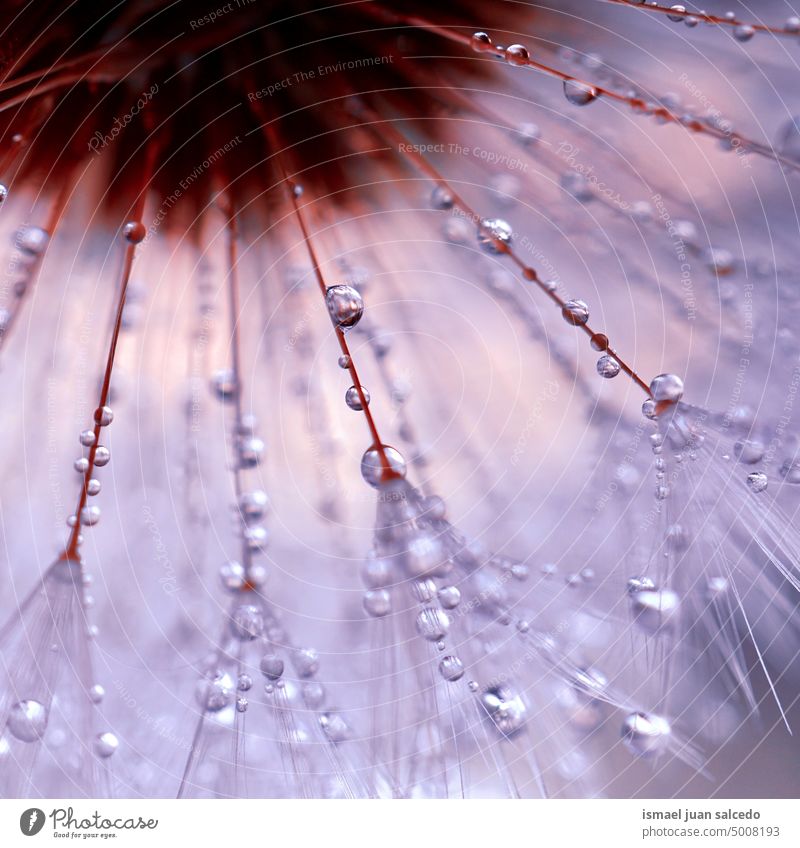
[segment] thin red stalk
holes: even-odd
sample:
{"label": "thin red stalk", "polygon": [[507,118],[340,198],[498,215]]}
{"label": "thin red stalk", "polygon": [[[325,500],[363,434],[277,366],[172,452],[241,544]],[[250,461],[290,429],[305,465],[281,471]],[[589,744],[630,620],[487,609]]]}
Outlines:
{"label": "thin red stalk", "polygon": [[796,31],[790,30],[783,27],[777,27],[745,21],[735,18],[723,17],[689,10],[683,11],[677,10],[669,6],[653,3],[643,3],[632,0],[605,0],[605,2],[626,6],[646,11],[665,14],[675,17],[698,19],[702,23],[737,27],[742,26],[749,26],[754,30],[784,36],[796,36],[800,33],[800,29]]}
{"label": "thin red stalk", "polygon": [[[371,448],[377,451],[381,461],[383,481],[389,480],[400,476],[392,468],[387,456],[385,448],[369,406],[359,375],[344,332],[340,327],[333,325],[342,355],[347,357],[347,368],[358,395],[362,411],[365,417],[372,439]],[[282,161],[276,132],[272,126],[262,122],[262,127],[273,150],[284,182],[286,186],[294,214],[300,228],[320,291],[325,300],[328,288],[324,278],[297,196],[297,186],[290,178]]]}
{"label": "thin red stalk", "polygon": [[[104,372],[103,380],[93,429],[94,440],[89,450],[88,465],[84,475],[77,507],[74,514],[75,521],[62,559],[80,562],[79,549],[82,523],[81,514],[88,501],[88,486],[95,469],[96,454],[102,429],[100,410],[108,404],[115,355],[121,329],[124,306],[137,244],[130,241],[126,247],[123,259],[118,298]],[[147,148],[140,190],[133,208],[132,220],[139,223],[142,219],[149,185],[153,173],[156,149],[154,143],[150,142]]]}
{"label": "thin red stalk", "polygon": [[[518,67],[527,67],[566,83],[572,83],[592,89],[596,96],[624,104],[639,114],[656,118],[666,123],[675,124],[693,132],[710,136],[718,140],[737,144],[742,149],[772,159],[792,170],[800,171],[800,163],[784,156],[768,146],[733,132],[729,133],[706,124],[697,118],[686,119],[662,105],[649,103],[640,97],[626,95],[564,72],[529,57],[525,59],[517,57],[513,64]],[[364,6],[365,10],[381,19],[420,28],[474,50],[471,37],[431,22],[419,16],[402,16],[371,6]],[[507,59],[507,48],[489,43],[478,52],[490,54],[500,59]]]}
{"label": "thin red stalk", "polygon": [[[370,123],[365,125],[396,147],[399,154],[409,160],[420,170],[426,174],[439,186],[446,190],[453,199],[454,205],[458,208],[477,225],[483,220],[472,208],[450,185],[434,166],[429,163],[420,153],[416,152],[405,136],[390,123],[382,119],[376,114],[362,106],[361,107],[370,117]],[[535,283],[561,310],[567,302],[557,292],[548,288],[538,275],[535,269],[527,265],[513,250],[509,245],[497,239],[492,240],[497,253],[505,255],[517,266],[525,280]],[[649,396],[651,395],[649,387],[623,358],[610,346],[606,336],[598,333],[587,324],[575,325],[595,341],[602,342],[602,346],[598,348],[613,358],[628,377]]]}

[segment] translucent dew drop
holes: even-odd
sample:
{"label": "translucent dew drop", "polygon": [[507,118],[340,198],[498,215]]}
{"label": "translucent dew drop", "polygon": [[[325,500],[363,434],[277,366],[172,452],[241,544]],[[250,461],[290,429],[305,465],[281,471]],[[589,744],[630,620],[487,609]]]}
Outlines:
{"label": "translucent dew drop", "polygon": [[94,463],[96,467],[103,467],[109,463],[110,459],[110,451],[104,446],[101,445],[96,448],[94,459]]}
{"label": "translucent dew drop", "polygon": [[360,320],[364,311],[364,303],[361,294],[354,288],[348,285],[335,285],[328,288],[326,292],[326,302],[329,313],[335,326],[342,330],[346,330],[355,326]]}
{"label": "translucent dew drop", "polygon": [[747,42],[754,37],[756,30],[750,25],[739,25],[734,30],[734,36],[737,41],[742,42]]}
{"label": "translucent dew drop", "polygon": [[[361,461],[361,473],[364,480],[372,487],[378,488],[383,480],[384,471],[382,453],[375,447],[368,449],[364,454]],[[405,478],[407,470],[407,466],[404,458],[394,447],[383,445],[383,452],[390,468],[396,475]]]}
{"label": "translucent dew drop", "polygon": [[445,211],[452,209],[454,205],[454,199],[453,195],[446,186],[436,186],[433,190],[431,196],[431,204],[434,209]]}
{"label": "translucent dew drop", "polygon": [[562,316],[567,323],[576,326],[581,326],[587,324],[589,317],[589,307],[584,301],[577,299],[566,301],[562,308]]}
{"label": "translucent dew drop", "polygon": [[246,573],[242,564],[236,561],[230,561],[223,564],[219,571],[219,575],[223,588],[231,592],[237,592],[242,590],[246,582]]}
{"label": "translucent dew drop", "polygon": [[627,748],[637,756],[652,756],[664,750],[668,745],[671,733],[670,725],[664,718],[654,714],[641,712],[635,712],[628,715],[623,722],[621,737]]}
{"label": "translucent dew drop", "polygon": [[490,37],[487,33],[480,31],[473,33],[470,40],[472,49],[476,52],[484,52],[490,50],[492,47],[492,41]]}
{"label": "translucent dew drop", "polygon": [[227,673],[217,672],[212,676],[203,678],[198,682],[195,693],[198,702],[203,709],[209,712],[219,712],[230,704],[232,700],[234,687],[230,677]]}
{"label": "translucent dew drop", "polygon": [[42,738],[47,726],[48,715],[46,707],[38,701],[31,699],[24,699],[14,704],[9,711],[7,723],[8,730],[17,739],[24,742],[33,742]]}
{"label": "translucent dew drop", "polygon": [[527,48],[520,44],[514,44],[506,48],[505,55],[506,61],[513,66],[523,66],[529,61],[529,53]]}
{"label": "translucent dew drop", "polygon": [[587,105],[597,99],[598,94],[596,89],[592,86],[577,80],[565,80],[563,86],[564,94],[568,102],[574,105],[581,106]]}
{"label": "translucent dew drop", "polygon": [[[345,392],[345,401],[347,406],[352,410],[357,411],[361,411],[363,408],[360,395],[356,386],[352,386]],[[362,386],[361,388],[366,404],[369,405],[370,401],[370,395],[367,389]]]}
{"label": "translucent dew drop", "polygon": [[16,247],[24,253],[31,257],[37,257],[44,253],[49,240],[49,234],[44,229],[34,226],[29,226],[19,229],[16,234],[15,243]]}
{"label": "translucent dew drop", "polygon": [[485,251],[489,253],[502,253],[502,245],[510,245],[512,241],[513,233],[511,226],[504,219],[495,218],[490,219],[482,219],[478,226],[477,233],[477,238],[479,246]]}
{"label": "translucent dew drop", "polygon": [[416,621],[417,630],[422,637],[430,641],[437,641],[441,639],[448,633],[450,625],[450,621],[446,614],[440,609],[433,607],[427,607],[418,614]]}
{"label": "translucent dew drop", "polygon": [[762,493],[768,486],[768,476],[762,471],[755,471],[747,475],[746,482],[749,489],[755,493]]}
{"label": "translucent dew drop", "polygon": [[521,730],[525,722],[527,710],[521,698],[509,686],[501,685],[491,686],[484,690],[480,697],[480,701],[488,717],[503,736],[510,736]]}
{"label": "translucent dew drop", "polygon": [[650,384],[650,389],[653,399],[657,402],[677,402],[682,398],[684,387],[682,379],[674,374],[662,374],[655,377]]}
{"label": "translucent dew drop", "polygon": [[636,617],[637,624],[650,633],[655,633],[672,625],[677,619],[680,608],[680,598],[677,593],[669,589],[642,589],[632,593],[631,597],[633,613]]}
{"label": "translucent dew drop", "polygon": [[391,611],[391,597],[389,592],[385,589],[373,589],[364,593],[363,602],[364,610],[372,617],[379,618],[388,615]]}
{"label": "translucent dew drop", "polygon": [[685,6],[676,4],[671,6],[671,10],[683,14],[668,14],[667,16],[670,21],[680,23],[684,21],[686,10]]}
{"label": "translucent dew drop", "polygon": [[438,590],[438,598],[442,607],[447,610],[456,608],[459,604],[461,600],[461,591],[455,586],[446,586]]}
{"label": "translucent dew drop", "polygon": [[786,482],[792,484],[800,484],[800,461],[792,459],[788,459],[781,465],[780,473]]}
{"label": "translucent dew drop", "polygon": [[277,680],[283,675],[284,669],[284,664],[283,660],[276,656],[271,654],[267,654],[261,658],[259,665],[262,674],[270,680]]}
{"label": "translucent dew drop", "polygon": [[124,225],[123,234],[126,240],[132,244],[138,244],[142,242],[146,235],[147,231],[143,223],[139,221],[129,221]]}
{"label": "translucent dew drop", "polygon": [[754,464],[760,462],[764,455],[765,451],[765,446],[761,441],[753,439],[740,439],[734,445],[734,453],[738,460],[744,464]]}
{"label": "translucent dew drop", "polygon": [[463,664],[459,658],[451,655],[443,658],[439,664],[439,671],[442,677],[449,682],[454,682],[462,678],[465,670]]}
{"label": "translucent dew drop", "polygon": [[602,378],[609,379],[616,377],[620,371],[620,367],[617,361],[610,356],[604,355],[599,358],[596,365],[597,372]]}
{"label": "translucent dew drop", "polygon": [[236,396],[237,388],[234,372],[230,369],[219,369],[212,373],[210,381],[212,390],[219,400],[226,401],[231,400]]}
{"label": "translucent dew drop", "polygon": [[269,504],[269,499],[266,493],[262,490],[255,490],[242,493],[239,499],[239,508],[243,516],[248,520],[252,520],[260,518],[264,515],[268,508]]}
{"label": "translucent dew drop", "polygon": [[110,731],[106,731],[97,735],[94,741],[94,749],[96,754],[102,758],[108,758],[112,756],[119,746],[119,741],[116,735]]}
{"label": "translucent dew drop", "polygon": [[80,523],[85,526],[95,526],[99,521],[101,516],[100,507],[93,505],[82,508],[80,515]]}
{"label": "translucent dew drop", "polygon": [[234,638],[240,641],[251,641],[257,638],[263,633],[264,625],[263,616],[261,611],[257,606],[250,604],[243,604],[235,609],[231,615],[230,628]]}

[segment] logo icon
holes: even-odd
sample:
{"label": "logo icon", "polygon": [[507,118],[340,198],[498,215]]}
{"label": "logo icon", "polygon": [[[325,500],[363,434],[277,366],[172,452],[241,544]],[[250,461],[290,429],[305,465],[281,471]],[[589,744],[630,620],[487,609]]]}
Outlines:
{"label": "logo icon", "polygon": [[45,814],[40,808],[31,808],[24,811],[20,818],[20,828],[23,834],[30,836],[38,834],[44,825],[45,821]]}

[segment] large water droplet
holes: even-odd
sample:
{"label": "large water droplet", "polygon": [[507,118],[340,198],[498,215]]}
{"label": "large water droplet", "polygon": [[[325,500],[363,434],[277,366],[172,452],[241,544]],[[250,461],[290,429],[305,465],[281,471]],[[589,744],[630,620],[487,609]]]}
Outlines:
{"label": "large water droplet", "polygon": [[641,712],[634,712],[627,716],[623,723],[621,737],[625,745],[637,756],[650,756],[662,751],[668,744],[671,733],[670,725],[665,719],[657,715]]}
{"label": "large water droplet", "polygon": [[[383,480],[384,468],[381,453],[377,448],[370,448],[364,453],[361,463],[361,471],[363,479],[371,486],[378,488]],[[407,469],[406,463],[402,455],[395,448],[388,446],[383,446],[383,452],[392,471],[400,477],[405,477]]]}
{"label": "large water droplet", "polygon": [[563,85],[565,97],[571,104],[581,106],[586,105],[592,102],[597,98],[598,94],[595,88],[585,83],[575,80],[565,80]]}
{"label": "large water droplet", "polygon": [[662,374],[655,377],[650,384],[650,388],[653,398],[656,402],[676,402],[680,400],[683,394],[684,386],[682,379],[674,374]]}
{"label": "large water droplet", "polygon": [[326,292],[326,302],[330,316],[335,326],[343,330],[349,329],[356,325],[362,317],[364,309],[364,304],[361,294],[354,288],[348,285],[335,285],[328,288]]}
{"label": "large water droplet", "polygon": [[25,699],[14,704],[9,711],[7,726],[12,735],[23,742],[33,742],[41,738],[46,730],[48,717],[47,710],[43,704],[33,699]]}

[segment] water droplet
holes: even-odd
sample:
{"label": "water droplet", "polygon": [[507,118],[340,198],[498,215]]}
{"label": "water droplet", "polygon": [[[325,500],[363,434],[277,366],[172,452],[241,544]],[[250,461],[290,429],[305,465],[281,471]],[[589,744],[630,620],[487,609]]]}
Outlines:
{"label": "water droplet", "polygon": [[513,44],[508,47],[505,52],[505,57],[509,64],[516,66],[522,66],[526,64],[529,58],[529,52],[525,46],[518,44]]}
{"label": "water droplet", "polygon": [[671,733],[670,725],[665,719],[657,715],[643,712],[635,712],[628,715],[623,722],[621,737],[627,748],[638,756],[648,756],[656,754],[663,750],[668,745]]}
{"label": "water droplet", "polygon": [[[361,411],[363,408],[357,387],[356,386],[352,386],[346,391],[345,398],[346,405],[351,409],[357,411]],[[370,401],[370,395],[367,389],[362,386],[361,388],[366,404],[369,405]]]}
{"label": "water droplet", "polygon": [[616,377],[620,371],[620,367],[617,361],[610,356],[604,355],[598,359],[596,366],[598,374],[604,378],[609,379]]}
{"label": "water droplet", "polygon": [[104,406],[95,410],[94,417],[95,422],[100,424],[102,426],[109,426],[113,421],[113,411],[109,406]]}
{"label": "water droplet", "polygon": [[253,681],[249,674],[240,674],[237,680],[237,691],[249,691],[252,687]]}
{"label": "water droplet", "polygon": [[567,301],[562,308],[562,316],[566,322],[574,326],[581,326],[587,324],[589,317],[589,309],[587,304],[581,300],[576,299]]}
{"label": "water droplet", "polygon": [[[97,467],[104,467],[110,460],[110,451],[105,446],[100,445],[96,449],[94,457],[94,465]],[[88,462],[87,467],[88,469]]]}
{"label": "water droplet", "polygon": [[497,218],[491,219],[482,219],[477,230],[478,245],[488,253],[502,253],[502,245],[510,245],[512,240],[513,232],[511,226],[504,220]]}
{"label": "water droplet", "polygon": [[241,438],[238,443],[238,455],[241,468],[253,468],[259,465],[265,450],[265,445],[262,439],[255,436]]}
{"label": "water droplet", "polygon": [[[364,453],[361,463],[361,473],[364,480],[371,486],[378,488],[383,480],[383,459],[380,451],[376,448],[370,448]],[[392,471],[397,475],[404,478],[407,471],[406,463],[402,455],[394,447],[383,445],[383,452]]]}
{"label": "water droplet", "polygon": [[[674,14],[672,15],[668,14],[667,16],[670,21],[680,23],[684,20],[686,14]],[[673,11],[682,13],[686,13],[686,9],[685,6],[676,4],[670,7]]]}
{"label": "water droplet", "polygon": [[453,208],[454,204],[454,198],[452,192],[445,186],[438,185],[433,190],[431,197],[431,204],[435,210],[449,210]]}
{"label": "water droplet", "polygon": [[110,731],[106,731],[97,735],[94,741],[94,749],[96,754],[102,758],[107,758],[113,755],[119,746],[119,741],[116,735]]}
{"label": "water droplet", "polygon": [[244,529],[243,533],[243,537],[250,550],[260,552],[265,550],[269,541],[269,533],[265,527],[261,525],[254,525]]}
{"label": "water droplet", "polygon": [[236,396],[237,390],[237,386],[234,373],[231,369],[221,369],[214,371],[211,377],[211,387],[213,391],[220,400],[225,401],[231,400]]}
{"label": "water droplet", "polygon": [[233,695],[233,683],[228,673],[216,672],[212,676],[203,678],[198,682],[195,693],[198,702],[203,709],[209,712],[219,712],[231,703]]}
{"label": "water droplet", "polygon": [[123,234],[127,241],[133,244],[139,244],[144,240],[147,231],[143,223],[139,221],[129,221],[124,225]]}
{"label": "water droplet", "polygon": [[269,499],[266,493],[261,490],[255,490],[242,493],[239,500],[239,508],[243,516],[248,520],[252,520],[260,518],[264,515],[268,508],[269,504]]}
{"label": "water droplet", "polygon": [[365,592],[363,599],[363,606],[368,615],[375,617],[382,617],[388,615],[391,611],[391,597],[389,592],[385,589],[374,589]]}
{"label": "water droplet", "polygon": [[502,734],[507,737],[516,733],[522,729],[526,716],[526,708],[521,698],[507,686],[502,685],[490,686],[481,694],[480,701],[487,715]]}
{"label": "water droplet", "polygon": [[794,484],[800,484],[800,461],[792,459],[787,459],[780,468],[780,473],[787,483]]}
{"label": "water droplet", "polygon": [[484,52],[492,48],[492,42],[490,36],[484,32],[480,31],[474,33],[471,37],[471,47],[476,52]]}
{"label": "water droplet", "polygon": [[580,106],[586,105],[594,101],[598,95],[597,90],[592,86],[577,80],[565,80],[563,86],[565,96],[569,103]]}
{"label": "water droplet", "polygon": [[441,661],[439,665],[439,670],[442,677],[449,682],[454,682],[462,678],[464,674],[464,668],[463,664],[459,658],[455,656],[446,656]]}
{"label": "water droplet", "polygon": [[348,285],[335,285],[328,288],[326,292],[326,302],[330,316],[335,326],[342,330],[350,329],[358,323],[364,313],[364,304],[361,294],[354,288]]}
{"label": "water droplet", "polygon": [[762,471],[755,471],[747,475],[746,482],[751,491],[755,493],[763,492],[768,487],[768,476]]}
{"label": "water droplet", "polygon": [[92,702],[96,704],[101,703],[105,695],[105,691],[104,687],[100,684],[94,684],[89,691],[89,696]]}
{"label": "water droplet", "polygon": [[264,626],[263,616],[261,611],[257,606],[250,604],[243,604],[235,609],[231,616],[230,626],[233,636],[240,641],[251,641],[257,638],[262,634]]}
{"label": "water droplet", "polygon": [[247,711],[249,704],[249,700],[245,697],[241,696],[236,699],[236,712],[243,713]]}
{"label": "water droplet", "polygon": [[438,590],[438,598],[441,605],[444,609],[453,609],[457,607],[461,600],[461,591],[455,586],[445,586]]}
{"label": "water droplet", "polygon": [[237,592],[242,590],[246,582],[246,575],[245,570],[241,563],[234,561],[229,561],[222,565],[219,572],[220,579],[224,588],[232,592]]}
{"label": "water droplet", "polygon": [[264,676],[271,680],[276,680],[280,678],[284,671],[284,662],[279,657],[269,654],[262,657],[260,661],[259,668]]}
{"label": "water droplet", "polygon": [[750,25],[739,25],[734,30],[734,36],[737,41],[742,42],[748,42],[755,34],[755,29]]}
{"label": "water droplet", "polygon": [[644,417],[651,420],[655,420],[657,416],[656,410],[657,406],[656,401],[651,398],[649,398],[642,403],[642,413]]}
{"label": "water droplet", "polygon": [[14,737],[24,742],[34,742],[41,738],[46,730],[48,717],[46,707],[41,703],[32,699],[25,699],[14,704],[9,711],[7,722],[8,729]]}
{"label": "water droplet", "polygon": [[81,445],[87,447],[91,447],[95,442],[96,438],[93,430],[88,430],[88,429],[81,432],[79,436],[79,441]]}
{"label": "water droplet", "polygon": [[32,257],[39,256],[45,252],[49,239],[49,235],[44,229],[34,226],[28,226],[19,229],[16,234],[15,243],[18,249]]}
{"label": "water droplet", "polygon": [[680,400],[683,394],[684,386],[682,379],[674,374],[662,374],[655,377],[650,384],[650,388],[653,398],[656,402],[676,402]]}
{"label": "water droplet", "polygon": [[680,599],[677,593],[668,589],[641,589],[631,594],[632,608],[638,624],[650,633],[654,633],[672,625],[677,618],[680,608]]}
{"label": "water droplet", "polygon": [[523,146],[528,146],[534,144],[540,140],[541,136],[541,131],[538,125],[528,122],[520,125],[517,131],[517,135],[520,142]]}
{"label": "water droplet", "polygon": [[80,515],[80,523],[84,526],[95,526],[99,521],[101,516],[100,507],[93,505],[91,506],[87,506],[82,509]]}
{"label": "water droplet", "polygon": [[318,671],[320,663],[318,655],[316,651],[312,649],[300,649],[293,653],[292,658],[295,669],[298,675],[303,678],[308,678],[313,676]]}
{"label": "water droplet", "polygon": [[603,351],[608,349],[609,343],[609,339],[605,334],[599,333],[594,333],[590,339],[590,344],[593,349],[597,351]]}
{"label": "water droplet", "polygon": [[734,445],[734,453],[739,461],[745,464],[754,464],[760,462],[764,455],[765,447],[761,441],[753,439],[740,439]]}
{"label": "water droplet", "polygon": [[350,737],[351,731],[349,726],[343,717],[338,712],[328,711],[319,716],[319,723],[328,738],[332,743],[337,744],[345,741]]}
{"label": "water droplet", "polygon": [[449,618],[442,610],[432,607],[427,607],[418,614],[416,621],[417,630],[422,637],[430,641],[437,641],[445,636],[449,630],[450,622]]}
{"label": "water droplet", "polygon": [[351,364],[351,357],[348,355],[341,355],[338,359],[338,363],[339,367],[345,370],[349,368]]}

